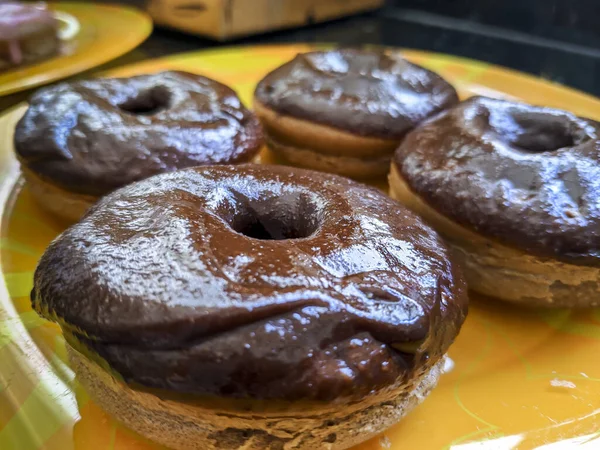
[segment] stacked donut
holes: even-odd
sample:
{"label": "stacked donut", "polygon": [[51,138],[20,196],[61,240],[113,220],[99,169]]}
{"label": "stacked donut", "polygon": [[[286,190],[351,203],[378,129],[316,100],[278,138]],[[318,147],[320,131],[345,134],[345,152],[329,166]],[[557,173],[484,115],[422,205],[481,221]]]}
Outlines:
{"label": "stacked donut", "polygon": [[396,53],[350,50],[305,53],[269,74],[258,84],[255,94],[255,109],[263,124],[270,148],[286,162],[297,166],[325,171],[355,178],[374,178],[387,174],[394,151],[407,133],[426,118],[457,103],[458,99],[455,89],[433,72],[410,63]]}
{"label": "stacked donut", "polygon": [[[47,210],[72,220],[81,219],[52,243],[37,266],[32,301],[37,312],[61,325],[80,381],[103,408],[146,437],[176,449],[346,449],[391,426],[421,402],[437,383],[447,350],[457,336],[467,313],[467,295],[459,260],[471,289],[529,305],[586,306],[597,302],[596,256],[599,125],[560,111],[483,98],[459,102],[455,89],[439,76],[388,51],[334,50],[303,54],[267,75],[255,89],[255,115],[244,107],[233,91],[211,79],[180,72],[60,84],[37,92],[15,132],[15,148],[30,190]],[[382,179],[389,173],[391,195],[430,223],[381,192],[340,175],[363,179]],[[263,134],[270,151],[291,167],[251,164],[261,151]],[[446,245],[430,225],[448,239]]]}

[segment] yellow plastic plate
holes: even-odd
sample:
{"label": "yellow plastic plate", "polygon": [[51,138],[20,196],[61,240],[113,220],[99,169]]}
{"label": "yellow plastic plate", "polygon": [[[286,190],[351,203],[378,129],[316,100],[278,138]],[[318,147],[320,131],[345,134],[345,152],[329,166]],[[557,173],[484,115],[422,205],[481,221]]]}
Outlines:
{"label": "yellow plastic plate", "polygon": [[36,63],[28,64],[0,72],[0,96],[6,95],[58,80],[92,68],[107,62],[130,51],[146,39],[152,30],[152,20],[143,12],[126,7],[88,3],[61,3],[50,4],[61,24],[60,32],[62,40],[61,49],[58,55]]}
{"label": "yellow plastic plate", "polygon": [[[524,310],[481,298],[473,298],[470,312],[462,332],[450,351],[451,362],[437,389],[405,420],[382,435],[357,448],[363,450],[450,449],[454,450],[565,449],[600,449],[600,309],[583,311],[557,310]],[[146,450],[159,448],[128,431],[103,412],[77,386],[74,376],[65,361],[64,342],[58,327],[41,319],[31,310],[28,296],[32,285],[32,275],[36,262],[46,246],[66,226],[40,211],[22,181],[12,151],[12,129],[26,106],[22,105],[0,117],[0,216],[0,450]],[[528,76],[478,62],[447,56],[405,50],[407,58],[437,71],[457,86],[463,97],[475,94],[513,97],[536,103],[569,109],[578,114],[600,119],[600,101],[584,94]],[[119,69],[113,75],[129,75],[169,69],[182,69],[213,77],[236,88],[246,102],[250,102],[255,83],[268,71],[308,48],[304,46],[234,48],[180,55]]]}

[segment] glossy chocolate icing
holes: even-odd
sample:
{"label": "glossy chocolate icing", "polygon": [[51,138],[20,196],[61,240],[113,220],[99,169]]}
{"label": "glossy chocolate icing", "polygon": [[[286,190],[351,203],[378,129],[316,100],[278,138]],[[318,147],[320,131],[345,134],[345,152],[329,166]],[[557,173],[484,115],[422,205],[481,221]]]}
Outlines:
{"label": "glossy chocolate icing", "polygon": [[400,139],[411,129],[427,117],[457,103],[458,99],[455,89],[435,73],[407,61],[397,53],[389,52],[346,49],[299,54],[295,59],[270,73],[258,84],[255,95],[261,103],[282,114],[327,125],[359,135],[391,139]]}
{"label": "glossy chocolate icing", "polygon": [[241,165],[196,168],[162,175],[128,186],[104,198],[82,219],[51,244],[36,269],[32,299],[35,309],[46,317],[58,321],[64,329],[102,356],[126,381],[148,387],[195,394],[289,400],[326,400],[342,397],[357,397],[400,381],[439,360],[457,334],[466,315],[467,299],[463,277],[448,260],[448,251],[436,234],[416,217],[378,191],[338,176],[278,166]]}
{"label": "glossy chocolate icing", "polygon": [[537,255],[584,263],[597,263],[600,253],[600,123],[564,111],[481,97],[475,97],[429,121],[408,135],[396,153],[394,163],[413,191],[445,216],[486,236]]}
{"label": "glossy chocolate icing", "polygon": [[233,90],[211,79],[183,72],[163,72],[163,73],[119,79],[102,79],[64,83],[42,89],[32,97],[29,108],[16,127],[15,146],[18,156],[27,167],[42,178],[70,191],[82,194],[103,195],[119,187],[155,174],[200,165],[239,163],[250,161],[260,149],[262,142],[260,126],[254,115],[243,106]]}

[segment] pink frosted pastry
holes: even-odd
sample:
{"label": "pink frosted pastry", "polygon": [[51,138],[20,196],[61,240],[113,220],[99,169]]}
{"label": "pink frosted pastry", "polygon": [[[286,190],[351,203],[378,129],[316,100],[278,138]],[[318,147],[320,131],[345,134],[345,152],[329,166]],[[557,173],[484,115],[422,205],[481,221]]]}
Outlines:
{"label": "pink frosted pastry", "polygon": [[49,11],[43,3],[27,4],[16,2],[0,2],[0,69],[4,69],[9,67],[31,62],[56,54],[59,48],[58,22],[51,11]]}

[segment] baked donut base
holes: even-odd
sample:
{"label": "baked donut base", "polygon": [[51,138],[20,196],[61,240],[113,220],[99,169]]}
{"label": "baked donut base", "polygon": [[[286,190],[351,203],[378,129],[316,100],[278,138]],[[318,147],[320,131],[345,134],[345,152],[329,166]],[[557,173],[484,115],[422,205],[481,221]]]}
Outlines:
{"label": "baked donut base", "polygon": [[71,222],[79,221],[85,213],[99,198],[93,196],[74,193],[61,188],[46,181],[41,178],[21,163],[21,169],[30,191],[35,199],[43,209],[64,220]]}
{"label": "baked donut base", "polygon": [[465,273],[469,289],[488,296],[527,306],[538,307],[591,307],[600,305],[600,268],[566,263],[555,259],[538,257],[517,249],[503,245],[466,228],[439,213],[411,190],[393,162],[389,176],[390,196],[418,214],[437,230],[447,241]]}
{"label": "baked donut base", "polygon": [[400,139],[386,139],[362,136],[323,125],[281,114],[254,99],[254,109],[264,126],[267,144],[273,152],[292,165],[337,174],[354,178],[367,178],[385,175],[389,168],[389,164],[394,151],[398,144]]}
{"label": "baked donut base", "polygon": [[77,374],[78,380],[94,400],[106,411],[132,430],[153,441],[176,450],[315,450],[343,450],[358,444],[387,429],[420,404],[436,385],[443,368],[444,358],[434,365],[423,370],[420,376],[389,392],[373,403],[360,402],[344,405],[333,403],[320,409],[289,411],[258,411],[211,409],[160,398],[156,395],[131,389],[92,361],[67,344],[69,359]]}
{"label": "baked donut base", "polygon": [[281,158],[284,163],[295,166],[344,176],[357,179],[365,179],[384,176],[388,171],[391,157],[387,156],[376,158],[360,158],[352,157],[327,155],[310,149],[304,148],[292,147],[278,142],[265,131],[265,137],[268,146],[274,154]]}

